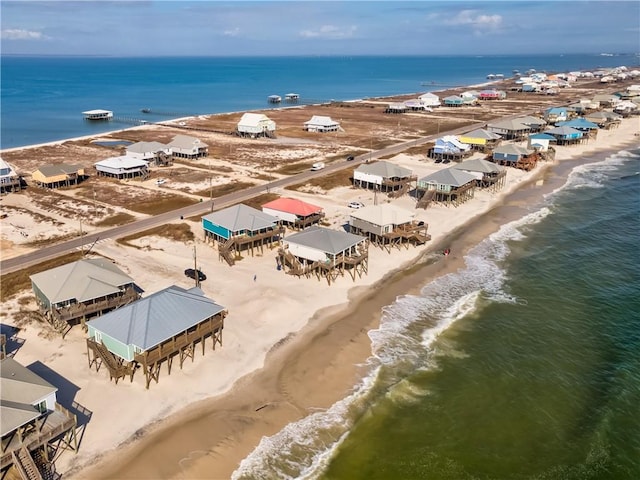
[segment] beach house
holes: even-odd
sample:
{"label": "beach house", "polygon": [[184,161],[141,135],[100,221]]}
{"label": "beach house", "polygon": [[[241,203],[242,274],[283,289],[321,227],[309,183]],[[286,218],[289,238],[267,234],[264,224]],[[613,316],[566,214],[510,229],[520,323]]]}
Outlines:
{"label": "beach house", "polygon": [[129,179],[138,177],[147,178],[149,174],[148,163],[146,160],[137,159],[127,155],[108,158],[95,163],[94,165],[98,176],[103,176],[112,177],[120,179]]}
{"label": "beach house", "polygon": [[470,145],[460,141],[458,137],[454,135],[446,135],[437,139],[436,140],[434,146],[428,150],[427,155],[438,163],[443,161],[446,163],[450,161],[459,161],[463,158],[467,157],[473,153]]}
{"label": "beach house", "polygon": [[208,156],[208,146],[200,140],[198,138],[186,135],[176,135],[167,145],[171,150],[172,156],[175,158],[196,159]]}
{"label": "beach house", "polygon": [[84,166],[76,164],[67,164],[61,163],[59,164],[49,164],[41,166],[31,174],[32,180],[39,186],[47,188],[67,187],[72,185],[76,185],[81,181],[86,178]]}
{"label": "beach house", "polygon": [[118,380],[128,375],[132,381],[138,367],[144,372],[147,390],[152,380],[158,384],[161,364],[166,362],[169,375],[174,357],[179,359],[180,369],[187,358],[194,359],[196,344],[200,344],[204,356],[206,339],[210,337],[213,350],[217,344],[222,345],[222,332],[227,312],[224,307],[209,298],[197,287],[186,289],[173,285],[111,312],[87,323],[88,331],[87,345],[89,361],[89,367],[95,366],[97,372],[102,364],[106,365],[111,379]]}
{"label": "beach house", "polygon": [[428,227],[424,222],[415,220],[415,213],[387,203],[377,205],[369,205],[351,212],[348,222],[348,228],[351,233],[367,237],[372,244],[386,249],[390,252],[390,247],[399,247],[410,243],[417,244],[424,244],[432,237],[427,233]]}
{"label": "beach house", "polygon": [[537,160],[537,156],[534,149],[527,147],[511,143],[499,146],[491,154],[491,160],[499,165],[508,166],[524,170],[529,171],[535,166]]}
{"label": "beach house", "polygon": [[419,96],[418,98],[424,107],[440,107],[441,103],[439,96],[433,93],[429,92]]}
{"label": "beach house", "polygon": [[461,96],[455,95],[451,95],[446,97],[443,99],[443,105],[447,107],[460,107],[464,105],[464,100]]}
{"label": "beach house", "polygon": [[315,275],[318,279],[325,278],[329,284],[336,281],[339,276],[344,276],[345,272],[349,274],[353,280],[366,274],[368,270],[368,238],[358,235],[317,226],[312,226],[300,232],[284,237],[278,253],[278,262],[284,272],[291,275],[308,277]]}
{"label": "beach house", "polygon": [[370,189],[387,193],[392,193],[394,197],[398,197],[408,192],[412,183],[417,180],[417,176],[409,169],[397,165],[387,161],[379,161],[377,162],[361,164],[354,170],[353,179],[353,183],[355,187]]}
{"label": "beach house", "polygon": [[488,152],[500,144],[502,138],[499,134],[483,129],[477,129],[459,136],[459,141],[470,146],[472,150],[475,150],[483,152]]}
{"label": "beach house", "polygon": [[544,120],[551,124],[555,124],[556,122],[565,121],[569,118],[569,114],[566,107],[554,107],[547,109],[544,113]]}
{"label": "beach house", "polygon": [[239,121],[237,125],[237,132],[239,136],[252,138],[263,137],[274,137],[276,129],[276,122],[268,118],[265,114],[251,113],[244,113]]}
{"label": "beach house", "polygon": [[[10,356],[0,360],[0,418],[1,440],[0,470],[5,478],[42,479],[39,468],[48,471],[53,471],[53,459],[50,455],[51,451],[57,452],[67,449],[78,450],[78,441],[76,434],[77,419],[72,413],[58,403],[58,388],[33,371],[41,362],[27,368]],[[9,470],[13,465],[15,472]]]}
{"label": "beach house", "polygon": [[16,172],[15,168],[0,158],[0,193],[12,192],[21,190],[22,186],[22,181],[20,176]]}
{"label": "beach house", "polygon": [[30,276],[31,284],[40,313],[55,328],[64,335],[75,325],[80,323],[84,326],[86,320],[126,304],[139,298],[140,294],[132,279],[121,270],[112,261],[102,258],[80,260],[34,274]]}
{"label": "beach house", "polygon": [[239,258],[242,251],[250,250],[253,256],[255,248],[259,248],[262,253],[264,245],[270,246],[279,241],[285,229],[279,223],[278,218],[246,205],[238,204],[207,215],[201,218],[206,243],[217,244],[220,259],[225,261],[232,267]]}
{"label": "beach house", "polygon": [[584,119],[597,125],[601,128],[608,129],[615,128],[619,126],[621,122],[623,117],[618,113],[611,111],[599,111],[584,115]]}
{"label": "beach house", "polygon": [[560,127],[556,127],[545,131],[544,133],[555,137],[557,145],[576,145],[586,141],[585,133],[581,131],[568,126],[562,126]]}
{"label": "beach house", "polygon": [[322,207],[308,203],[298,199],[282,197],[262,205],[262,212],[278,219],[280,223],[295,229],[303,229],[309,226],[320,223],[325,216]]}
{"label": "beach house", "polygon": [[416,208],[426,208],[431,201],[443,203],[447,206],[458,206],[473,198],[476,182],[476,176],[464,171],[453,168],[445,168],[417,180],[416,195],[419,200]]}
{"label": "beach house", "polygon": [[528,148],[533,149],[539,152],[546,152],[553,149],[552,144],[556,144],[558,140],[554,136],[547,133],[538,133],[528,136]]}
{"label": "beach house", "polygon": [[393,102],[395,103],[391,103],[385,108],[384,113],[399,114],[406,113],[408,109],[407,105],[404,104],[406,103],[398,102]]}
{"label": "beach house", "polygon": [[506,175],[507,171],[504,167],[483,159],[468,159],[452,167],[452,168],[466,172],[472,175],[476,178],[476,186],[491,191],[496,191],[504,187],[506,180]]}
{"label": "beach house", "polygon": [[548,123],[544,119],[534,116],[528,115],[526,116],[518,117],[514,120],[528,126],[530,130],[529,133],[536,133],[542,131],[546,127]]}
{"label": "beach house", "polygon": [[311,119],[304,123],[304,130],[311,132],[317,132],[321,133],[332,132],[336,132],[340,130],[340,123],[331,119],[330,117],[326,116],[313,115]]}
{"label": "beach house", "polygon": [[488,123],[486,129],[500,135],[507,140],[523,140],[531,131],[531,127],[516,119],[509,119],[507,120],[499,121],[491,123]]}
{"label": "beach house", "polygon": [[161,166],[171,165],[172,161],[172,150],[169,146],[156,141],[152,141],[150,142],[137,142],[130,145],[126,146],[126,154],[131,157],[139,160],[143,160],[151,164]]}

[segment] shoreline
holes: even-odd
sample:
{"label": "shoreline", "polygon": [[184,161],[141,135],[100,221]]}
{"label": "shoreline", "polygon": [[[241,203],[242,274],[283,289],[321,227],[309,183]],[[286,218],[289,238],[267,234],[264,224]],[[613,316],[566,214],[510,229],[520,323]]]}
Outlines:
{"label": "shoreline", "polygon": [[[139,439],[126,441],[114,450],[98,459],[97,465],[68,471],[71,478],[228,478],[241,462],[258,444],[261,438],[276,433],[288,424],[310,414],[309,409],[326,409],[349,393],[364,374],[363,363],[371,354],[371,344],[367,333],[378,325],[382,307],[394,301],[397,296],[415,293],[425,284],[462,266],[466,252],[504,224],[522,217],[527,212],[519,203],[524,199],[542,199],[543,195],[563,186],[573,168],[582,164],[579,157],[585,152],[569,152],[573,147],[568,147],[567,157],[542,165],[521,181],[509,185],[492,204],[453,229],[433,239],[419,254],[368,286],[357,286],[348,289],[348,301],[315,312],[300,330],[290,334],[267,353],[262,367],[243,376],[225,393],[189,405],[174,415],[144,427]],[[599,145],[586,145],[588,154],[611,151],[636,143],[632,137]],[[451,247],[453,254],[448,258],[425,265],[418,262],[446,246]],[[330,376],[331,388],[318,390],[317,380]],[[293,396],[290,389],[279,390],[288,382],[296,388]],[[326,364],[318,365],[317,358],[333,358]],[[205,440],[200,444],[194,444],[194,438]],[[312,354],[316,348],[322,355]]]}

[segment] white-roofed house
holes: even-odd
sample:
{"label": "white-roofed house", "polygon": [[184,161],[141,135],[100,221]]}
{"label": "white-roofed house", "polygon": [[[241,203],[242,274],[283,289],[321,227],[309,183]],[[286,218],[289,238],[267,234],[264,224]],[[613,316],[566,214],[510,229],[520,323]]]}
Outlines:
{"label": "white-roofed house", "polygon": [[437,95],[433,93],[429,92],[419,96],[419,99],[425,107],[437,107],[441,105],[440,99],[438,95]]}
{"label": "white-roofed house", "polygon": [[466,172],[476,177],[476,186],[492,191],[496,191],[504,187],[506,179],[506,168],[484,159],[468,159],[452,167],[452,168]]}
{"label": "white-roofed house", "polygon": [[17,191],[21,190],[22,186],[22,181],[21,177],[17,174],[15,168],[0,158],[0,193]]}
{"label": "white-roofed house", "polygon": [[108,158],[95,163],[94,165],[98,176],[105,176],[114,177],[119,179],[140,177],[145,178],[149,175],[148,162],[144,160],[134,158],[127,155]]}
{"label": "white-roofed house", "polygon": [[428,156],[433,159],[438,163],[443,161],[447,163],[452,160],[455,161],[459,161],[464,158],[470,156],[473,152],[470,145],[460,141],[458,137],[454,135],[446,135],[437,139],[436,140],[435,144],[428,152]]}
{"label": "white-roofed house", "polygon": [[144,160],[153,164],[166,166],[172,164],[172,151],[169,146],[156,141],[152,141],[150,142],[137,142],[127,146],[126,151],[127,156],[141,160]]}
{"label": "white-roofed house", "polygon": [[[34,459],[35,453],[45,465],[41,466],[52,472],[52,460],[40,450],[67,448],[77,451],[78,445],[76,434],[77,421],[76,416],[58,403],[57,394],[58,388],[45,379],[42,372],[36,373],[47,368],[38,362],[27,368],[10,356],[0,360],[0,426],[2,441],[2,450],[0,468],[8,478],[14,478],[9,469],[12,465],[21,474],[15,478],[42,479]],[[34,472],[38,475],[24,476],[26,471]]]}
{"label": "white-roofed house", "polygon": [[319,279],[324,277],[329,284],[340,276],[344,276],[345,272],[349,273],[355,282],[356,275],[361,277],[368,272],[368,248],[369,240],[365,237],[342,231],[333,230],[317,226],[312,226],[302,231],[285,237],[279,250],[279,263],[286,274],[308,277],[315,274]]}
{"label": "white-roofed house", "polygon": [[170,147],[173,157],[178,158],[195,159],[208,156],[208,146],[199,139],[195,137],[180,134],[173,137],[172,141],[166,146]]}
{"label": "white-roofed house", "polygon": [[391,103],[385,108],[384,113],[399,114],[406,113],[409,107],[402,102],[393,102],[395,103]]}
{"label": "white-roofed house", "polygon": [[251,113],[244,113],[239,121],[237,125],[237,131],[240,136],[253,138],[260,137],[274,137],[276,129],[276,122],[268,118],[265,114]]}
{"label": "white-roofed house", "polygon": [[415,220],[415,213],[395,206],[389,203],[384,203],[379,205],[370,205],[353,211],[348,222],[350,233],[366,236],[374,245],[386,248],[389,252],[391,246],[399,247],[405,243],[424,244],[431,238],[427,231],[428,227],[424,222]]}
{"label": "white-roofed house", "polygon": [[232,267],[239,258],[241,250],[250,250],[253,256],[254,248],[259,248],[262,253],[265,244],[271,246],[274,242],[278,242],[284,231],[278,218],[246,205],[238,204],[207,215],[202,217],[202,222],[205,239],[208,243],[217,244],[220,258],[224,260]]}
{"label": "white-roofed house", "polygon": [[73,325],[79,323],[84,324],[85,320],[95,315],[99,315],[137,299],[140,294],[132,279],[110,261],[102,258],[83,259],[31,275],[30,279],[39,309],[44,318],[65,335]]}
{"label": "white-roofed house", "polygon": [[330,117],[326,116],[313,115],[311,119],[304,123],[304,130],[311,132],[318,132],[322,133],[329,132],[335,132],[340,130],[340,123],[331,119]]}
{"label": "white-roofed house", "polygon": [[372,189],[388,193],[393,197],[397,197],[401,196],[409,191],[411,183],[417,181],[417,176],[409,169],[399,166],[387,161],[380,161],[376,162],[362,164],[354,170],[353,180],[354,186],[368,189]]}
{"label": "white-roofed house", "polygon": [[193,361],[196,344],[200,343],[204,355],[206,338],[211,337],[213,350],[218,342],[222,346],[222,331],[227,313],[225,308],[205,296],[202,290],[197,287],[186,289],[174,285],[115,310],[89,322],[87,344],[89,352],[89,366],[95,365],[97,372],[101,364],[106,364],[111,379],[119,379],[129,375],[132,381],[138,365],[144,370],[147,390],[152,380],[158,383],[161,365],[165,361],[170,375],[173,356],[179,358],[181,369],[185,359],[190,357]]}
{"label": "white-roofed house", "polygon": [[473,198],[476,184],[476,176],[464,171],[453,168],[446,168],[433,173],[418,180],[417,187],[417,196],[419,199],[416,208],[427,208],[428,204],[432,201],[443,203],[448,206],[452,205],[456,207]]}

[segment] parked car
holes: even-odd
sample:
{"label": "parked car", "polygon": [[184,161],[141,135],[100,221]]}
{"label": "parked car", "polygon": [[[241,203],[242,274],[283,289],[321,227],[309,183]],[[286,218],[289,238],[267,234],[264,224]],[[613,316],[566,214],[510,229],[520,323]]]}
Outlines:
{"label": "parked car", "polygon": [[[195,280],[196,278],[196,272],[193,268],[189,268],[184,271],[185,276]],[[197,271],[198,279],[198,281],[202,281],[206,280],[206,276],[199,268]]]}
{"label": "parked car", "polygon": [[157,185],[161,185],[165,183],[167,181],[164,179],[157,179],[156,182]]}
{"label": "parked car", "polygon": [[311,168],[312,171],[317,171],[325,168],[325,163],[323,162],[316,162],[318,163],[314,163]]}
{"label": "parked car", "polygon": [[364,204],[360,202],[356,201],[353,201],[348,204],[348,208],[359,209],[365,206],[364,205]]}
{"label": "parked car", "polygon": [[355,156],[351,155],[346,158],[347,161],[351,161],[355,160]]}

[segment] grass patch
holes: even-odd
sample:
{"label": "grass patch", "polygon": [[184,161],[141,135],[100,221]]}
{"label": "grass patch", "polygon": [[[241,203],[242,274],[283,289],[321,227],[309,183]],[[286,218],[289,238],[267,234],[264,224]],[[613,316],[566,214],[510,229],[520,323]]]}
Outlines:
{"label": "grass patch", "polygon": [[195,237],[189,225],[185,223],[179,224],[168,224],[160,226],[117,239],[116,241],[121,244],[140,249],[140,247],[131,243],[134,240],[149,236],[157,236],[167,238],[174,241],[185,243],[189,241],[193,241]]}
{"label": "grass patch", "polygon": [[262,205],[269,202],[280,198],[280,195],[273,193],[266,193],[254,197],[246,201],[242,201],[243,204],[254,208],[261,211]]}
{"label": "grass patch", "polygon": [[134,216],[130,214],[121,212],[110,216],[103,219],[93,224],[99,227],[117,226],[125,224],[130,223],[135,220]]}
{"label": "grass patch", "polygon": [[31,288],[31,282],[29,277],[34,274],[76,261],[82,258],[82,252],[75,252],[14,272],[8,273],[0,276],[0,301],[4,302],[22,291]]}
{"label": "grass patch", "polygon": [[298,190],[306,186],[318,187],[326,190],[330,190],[334,188],[346,186],[351,186],[353,181],[353,173],[351,169],[343,169],[328,175],[312,179],[306,182],[285,187],[285,189],[292,190]]}
{"label": "grass patch", "polygon": [[314,162],[304,162],[300,163],[285,164],[273,171],[278,174],[287,175],[292,175],[304,172],[310,170]]}
{"label": "grass patch", "polygon": [[193,194],[204,197],[209,197],[211,194],[215,198],[231,193],[242,190],[246,189],[255,185],[254,183],[250,182],[245,182],[238,181],[234,182],[231,182],[220,185],[214,186],[212,190],[208,188],[203,190],[193,192]]}

